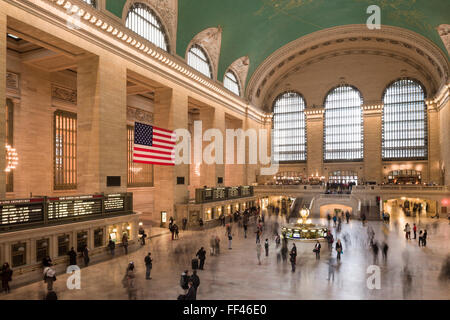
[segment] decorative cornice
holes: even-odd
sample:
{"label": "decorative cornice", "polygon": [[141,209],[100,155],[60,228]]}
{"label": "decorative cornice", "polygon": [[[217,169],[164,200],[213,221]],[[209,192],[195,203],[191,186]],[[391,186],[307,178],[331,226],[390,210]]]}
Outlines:
{"label": "decorative cornice", "polygon": [[[244,115],[251,106],[242,99],[229,91],[221,85],[210,79],[189,66],[178,58],[158,48],[150,42],[137,35],[122,25],[116,20],[96,10],[80,0],[33,0],[33,2],[48,3],[59,9],[58,19],[73,20],[67,12],[80,17],[80,22],[76,29],[72,28],[72,32],[79,33],[81,29],[88,34],[91,34],[88,28],[84,28],[84,25],[94,28],[102,34],[118,41],[141,54],[145,54],[152,62],[146,61],[146,64],[152,65],[156,63],[158,68],[168,68],[178,76],[175,81],[181,81],[186,82],[188,80],[196,82],[195,90],[199,90],[215,99],[215,95],[221,96],[221,99],[225,98],[225,101],[221,100],[221,102],[232,110]],[[256,117],[251,118],[260,123],[264,123],[266,113],[255,108]],[[30,2],[21,0],[24,4]]]}
{"label": "decorative cornice", "polygon": [[246,91],[247,98],[252,102],[257,99],[268,80],[278,71],[297,58],[322,47],[327,47],[333,44],[340,44],[346,42],[353,43],[360,41],[367,43],[371,41],[375,41],[375,43],[385,43],[402,48],[409,49],[433,66],[440,78],[436,90],[441,86],[448,81],[449,73],[449,66],[448,59],[439,48],[427,39],[411,31],[397,27],[387,26],[382,26],[382,30],[368,30],[366,25],[349,25],[330,28],[315,32],[300,38],[282,47],[265,60],[258,68],[252,76]]}

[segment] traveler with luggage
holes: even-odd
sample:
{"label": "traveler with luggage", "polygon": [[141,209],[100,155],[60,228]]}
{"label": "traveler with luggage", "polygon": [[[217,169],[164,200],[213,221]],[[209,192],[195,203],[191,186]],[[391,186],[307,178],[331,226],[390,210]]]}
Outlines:
{"label": "traveler with luggage", "polygon": [[202,270],[203,270],[204,264],[206,257],[206,250],[205,252],[204,247],[201,247],[199,251],[198,251],[196,255],[198,258],[200,262],[199,265],[199,269]]}

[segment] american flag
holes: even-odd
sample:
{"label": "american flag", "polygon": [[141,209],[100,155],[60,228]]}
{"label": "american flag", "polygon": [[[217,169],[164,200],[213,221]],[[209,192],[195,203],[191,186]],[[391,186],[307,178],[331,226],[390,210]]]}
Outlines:
{"label": "american flag", "polygon": [[155,165],[174,166],[175,164],[175,154],[176,136],[175,132],[160,128],[136,122],[135,125],[134,139],[133,156],[133,163],[153,164]]}

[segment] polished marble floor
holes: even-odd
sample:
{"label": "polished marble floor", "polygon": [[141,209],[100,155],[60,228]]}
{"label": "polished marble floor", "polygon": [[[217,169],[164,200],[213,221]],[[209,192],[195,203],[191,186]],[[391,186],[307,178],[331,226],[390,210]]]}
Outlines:
{"label": "polished marble floor", "polygon": [[[81,290],[69,290],[66,286],[67,275],[60,275],[54,285],[58,298],[67,300],[128,299],[127,291],[122,286],[121,282],[128,262],[133,261],[137,267],[137,299],[174,300],[183,292],[179,285],[180,275],[184,269],[190,269],[190,261],[200,246],[204,246],[208,253],[204,270],[199,272],[201,283],[197,296],[198,300],[210,300],[323,299],[450,299],[450,283],[438,279],[444,261],[450,252],[449,247],[450,226],[446,220],[426,219],[415,219],[419,229],[428,229],[428,242],[426,248],[419,248],[416,240],[406,240],[403,232],[404,224],[408,221],[412,225],[413,219],[393,214],[393,220],[387,225],[381,222],[368,222],[365,227],[357,220],[344,225],[339,233],[332,227],[336,239],[340,238],[343,242],[344,252],[341,262],[337,263],[335,251],[330,252],[324,243],[320,261],[315,259],[312,243],[296,243],[298,249],[297,270],[293,273],[289,264],[277,261],[271,229],[276,219],[267,220],[263,239],[270,238],[269,256],[265,257],[263,248],[262,265],[258,264],[256,250],[254,228],[249,229],[249,236],[246,240],[237,225],[233,226],[232,250],[228,250],[228,241],[223,227],[201,232],[185,232],[180,234],[180,240],[171,241],[169,234],[154,238],[143,248],[133,253],[81,269]],[[369,290],[367,286],[367,268],[375,262],[368,244],[368,228],[374,229],[376,241],[389,243],[388,261],[383,261],[380,250],[377,264],[381,269],[380,289]],[[9,294],[0,294],[0,299],[41,299],[46,292],[43,281],[15,289]],[[210,237],[217,234],[221,239],[221,255],[211,257],[208,250]],[[150,250],[154,260],[151,280],[145,280],[144,257]],[[328,280],[330,260],[333,266],[334,276]],[[328,223],[324,220],[320,220],[323,225]]]}

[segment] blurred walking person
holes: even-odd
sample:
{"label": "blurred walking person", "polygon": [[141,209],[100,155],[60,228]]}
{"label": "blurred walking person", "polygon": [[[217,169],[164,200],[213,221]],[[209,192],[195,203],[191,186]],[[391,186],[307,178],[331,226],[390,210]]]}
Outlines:
{"label": "blurred walking person", "polygon": [[151,258],[151,254],[150,251],[146,257],[145,257],[144,261],[146,268],[146,279],[148,280],[152,279],[150,275],[151,273],[153,259]]}
{"label": "blurred walking person", "polygon": [[261,253],[262,247],[260,243],[257,243],[256,246],[256,250],[258,262],[259,265],[261,265]]}
{"label": "blurred walking person", "polygon": [[129,300],[137,300],[137,292],[136,279],[136,275],[135,266],[133,262],[130,262],[127,268],[124,279],[123,278],[124,285],[127,290]]}
{"label": "blurred walking person", "polygon": [[8,294],[10,291],[10,289],[9,282],[13,280],[12,279],[13,270],[10,268],[9,263],[5,262],[2,267],[0,272],[1,274],[2,284],[2,288],[4,292]]}
{"label": "blurred walking person", "polygon": [[228,249],[231,250],[232,248],[232,235],[230,232],[228,235],[228,245],[229,243]]}
{"label": "blurred walking person", "polygon": [[265,250],[265,254],[267,258],[269,254],[269,241],[267,238],[265,241],[265,246],[264,244]]}
{"label": "blurred walking person", "polygon": [[313,252],[315,253],[316,259],[317,260],[321,259],[320,258],[320,255],[321,245],[319,241],[317,241],[314,248]]}
{"label": "blurred walking person", "polygon": [[337,260],[340,261],[341,259],[341,254],[343,253],[343,249],[340,239],[338,239],[335,247],[337,254]]}
{"label": "blurred walking person", "polygon": [[386,264],[387,260],[387,256],[389,247],[387,243],[385,241],[383,244],[382,251],[383,256],[383,260]]}
{"label": "blurred walking person", "polygon": [[126,256],[128,253],[128,237],[126,233],[124,233],[122,239],[122,243],[124,250]]}

